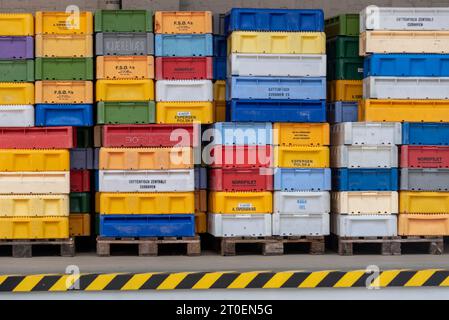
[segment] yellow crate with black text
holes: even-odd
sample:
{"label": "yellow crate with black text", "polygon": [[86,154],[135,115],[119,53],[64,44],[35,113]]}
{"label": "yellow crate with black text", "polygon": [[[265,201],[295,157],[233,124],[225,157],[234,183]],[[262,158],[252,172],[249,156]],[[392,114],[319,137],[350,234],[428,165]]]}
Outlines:
{"label": "yellow crate with black text", "polygon": [[329,168],[330,164],[330,151],[329,147],[321,147],[299,146],[275,146],[274,151],[274,166],[282,168]]}
{"label": "yellow crate with black text", "polygon": [[330,143],[330,127],[328,123],[273,123],[273,145],[292,146],[328,146]]}
{"label": "yellow crate with black text", "polygon": [[193,123],[210,124],[214,122],[214,106],[213,102],[156,102],[156,122],[160,124],[184,124]]}
{"label": "yellow crate with black text", "polygon": [[271,192],[209,192],[208,213],[227,214],[244,214],[248,213],[255,214],[271,214],[273,210],[272,202],[273,198]]}

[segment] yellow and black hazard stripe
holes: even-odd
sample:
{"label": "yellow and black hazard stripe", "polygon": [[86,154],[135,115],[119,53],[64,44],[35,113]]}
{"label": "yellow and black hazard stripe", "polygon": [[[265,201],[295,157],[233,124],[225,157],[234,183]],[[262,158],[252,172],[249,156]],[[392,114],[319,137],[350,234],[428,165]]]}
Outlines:
{"label": "yellow and black hazard stripe", "polygon": [[0,276],[0,292],[57,292],[74,290],[85,291],[111,291],[158,290],[180,290],[184,289],[193,290],[224,289],[273,289],[296,288],[358,288],[377,287],[381,288],[392,287],[449,287],[449,270],[431,269],[427,270],[388,270],[373,274],[364,270],[342,271],[317,271],[313,272],[295,271],[271,272],[192,272],[170,273],[124,273],[102,274],[62,275],[50,275]]}

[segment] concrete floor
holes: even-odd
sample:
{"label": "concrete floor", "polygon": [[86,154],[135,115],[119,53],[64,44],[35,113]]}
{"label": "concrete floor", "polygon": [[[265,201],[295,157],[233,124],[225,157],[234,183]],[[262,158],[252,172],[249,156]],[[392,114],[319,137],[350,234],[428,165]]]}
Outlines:
{"label": "concrete floor", "polygon": [[68,266],[76,265],[82,273],[142,272],[221,271],[278,271],[301,270],[311,271],[320,270],[344,270],[364,269],[368,266],[373,265],[378,266],[380,270],[391,269],[449,269],[449,253],[440,256],[430,255],[409,255],[395,256],[365,255],[341,256],[331,253],[320,256],[314,256],[306,254],[297,254],[278,256],[242,255],[231,257],[223,257],[211,252],[207,252],[201,256],[197,257],[177,256],[144,257],[130,256],[97,257],[94,253],[84,253],[72,258],[50,257],[35,257],[27,259],[21,259],[6,257],[0,257],[0,274],[30,274],[53,273],[65,273]]}

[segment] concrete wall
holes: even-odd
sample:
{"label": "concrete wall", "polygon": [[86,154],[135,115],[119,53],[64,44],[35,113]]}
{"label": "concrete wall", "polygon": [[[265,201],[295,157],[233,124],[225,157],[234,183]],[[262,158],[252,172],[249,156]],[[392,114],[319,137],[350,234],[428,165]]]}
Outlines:
{"label": "concrete wall", "polygon": [[[449,0],[121,0],[121,5],[123,9],[141,9],[164,10],[209,10],[215,13],[223,13],[228,11],[231,7],[280,8],[323,8],[327,17],[342,13],[358,12],[368,5],[391,6],[449,6]],[[64,10],[67,5],[77,5],[83,10],[90,10],[111,8],[120,0],[0,0],[0,11],[31,12],[41,10]]]}

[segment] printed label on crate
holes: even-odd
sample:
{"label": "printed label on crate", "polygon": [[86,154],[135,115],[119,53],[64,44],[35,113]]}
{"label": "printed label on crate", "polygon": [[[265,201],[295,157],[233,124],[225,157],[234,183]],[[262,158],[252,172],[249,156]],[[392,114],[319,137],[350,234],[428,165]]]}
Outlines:
{"label": "printed label on crate", "polygon": [[130,39],[123,38],[121,39],[117,39],[113,41],[105,41],[105,45],[106,51],[111,52],[142,52],[146,51],[146,42],[145,40],[135,39],[136,38]]}
{"label": "printed label on crate", "polygon": [[175,117],[177,122],[180,123],[190,123],[196,120],[197,120],[197,118],[196,116],[191,114],[191,112],[185,111],[181,112],[177,112]]}
{"label": "printed label on crate", "polygon": [[290,97],[290,88],[272,87],[270,88],[268,88],[268,94],[269,98],[286,98]]}
{"label": "printed label on crate", "polygon": [[396,22],[403,23],[405,23],[407,27],[424,27],[428,24],[432,23],[435,19],[433,17],[425,16],[427,17],[421,16],[423,17],[404,16],[400,16],[396,18]]}
{"label": "printed label on crate", "polygon": [[306,210],[308,201],[305,199],[298,199],[297,202],[298,210]]}
{"label": "printed label on crate", "polygon": [[358,73],[363,73],[364,72],[364,68],[359,68],[357,69]]}
{"label": "printed label on crate", "polygon": [[135,72],[136,66],[131,63],[129,64],[120,64],[115,66],[115,71],[121,76],[130,76],[134,74]]}
{"label": "printed label on crate", "polygon": [[431,166],[438,165],[443,165],[443,158],[441,157],[418,157],[417,160],[418,160],[418,164],[422,166],[422,167],[426,167],[426,165],[433,165]]}
{"label": "printed label on crate", "polygon": [[127,182],[131,185],[138,185],[140,190],[141,189],[152,190],[157,188],[157,186],[167,184],[167,180],[163,179],[131,179]]}
{"label": "printed label on crate", "polygon": [[63,89],[61,90],[54,90],[53,93],[60,101],[72,101],[74,98],[75,100],[74,95],[76,93],[72,90]]}
{"label": "printed label on crate", "polygon": [[236,179],[231,181],[232,182],[232,186],[238,187],[239,186],[246,187],[255,186],[257,185],[257,181],[255,180],[239,179]]}
{"label": "printed label on crate", "polygon": [[313,160],[303,159],[295,159],[290,161],[293,167],[312,167],[314,162]]}
{"label": "printed label on crate", "polygon": [[234,206],[233,211],[237,212],[240,211],[255,211],[256,209],[256,207],[251,203],[238,203],[237,207],[235,207]]}

